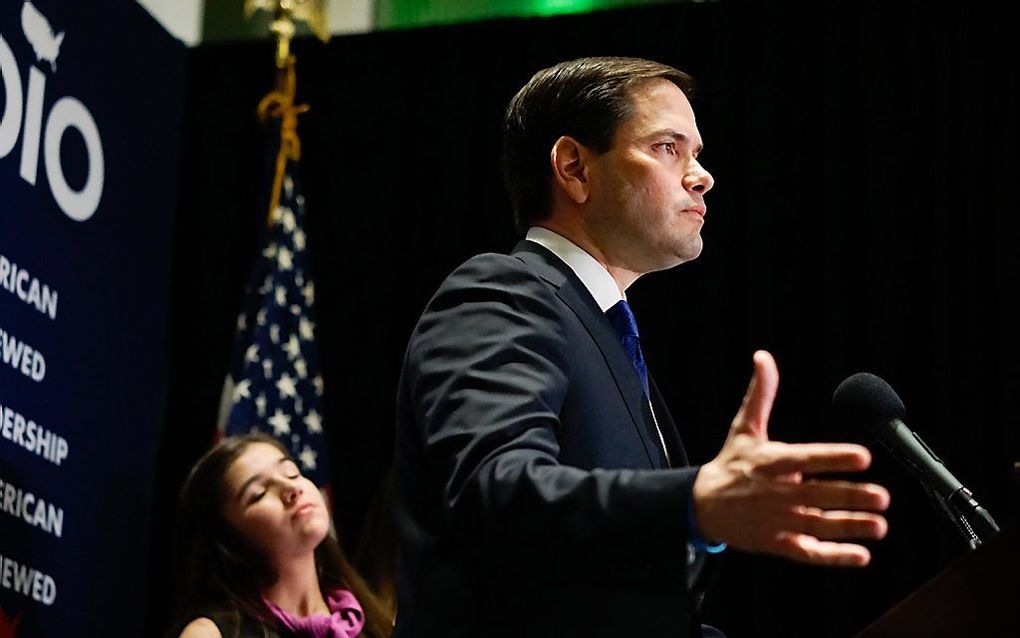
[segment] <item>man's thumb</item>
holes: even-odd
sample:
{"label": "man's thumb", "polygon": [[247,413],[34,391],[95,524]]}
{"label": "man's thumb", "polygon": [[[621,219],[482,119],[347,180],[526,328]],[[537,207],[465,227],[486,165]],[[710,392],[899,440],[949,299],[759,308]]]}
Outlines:
{"label": "man's thumb", "polygon": [[778,368],[774,359],[770,353],[762,349],[753,354],[754,371],[741,406],[731,428],[731,432],[749,434],[762,439],[768,439],[767,429],[769,418],[778,386],[779,378]]}

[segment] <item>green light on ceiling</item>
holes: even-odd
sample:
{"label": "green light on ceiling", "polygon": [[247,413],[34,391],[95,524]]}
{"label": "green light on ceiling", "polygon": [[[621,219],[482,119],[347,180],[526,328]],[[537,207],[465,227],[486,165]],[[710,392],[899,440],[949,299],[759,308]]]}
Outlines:
{"label": "green light on ceiling", "polygon": [[382,28],[403,28],[511,17],[542,17],[569,14],[587,13],[606,9],[662,3],[669,0],[376,0],[377,27]]}
{"label": "green light on ceiling", "polygon": [[529,3],[531,6],[531,11],[533,15],[544,16],[577,13],[584,13],[603,8],[607,8],[607,5],[614,6],[618,6],[622,3],[616,2],[609,2],[606,0],[533,0]]}

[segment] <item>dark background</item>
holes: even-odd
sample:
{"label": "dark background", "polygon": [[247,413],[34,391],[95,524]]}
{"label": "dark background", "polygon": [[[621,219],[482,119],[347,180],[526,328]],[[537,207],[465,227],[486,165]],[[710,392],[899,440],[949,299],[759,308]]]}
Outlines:
{"label": "dark background", "polygon": [[[706,147],[701,160],[714,175],[701,259],[641,280],[628,293],[642,327],[645,352],[695,460],[703,463],[717,452],[746,385],[754,349],[767,348],[776,355],[783,378],[770,429],[773,438],[794,441],[841,439],[828,408],[834,386],[851,373],[866,369],[887,379],[906,402],[911,424],[1003,526],[1015,518],[1020,324],[1015,302],[1020,201],[1014,184],[1020,163],[1015,39],[1004,10],[911,2],[721,3],[673,5],[540,20],[515,20],[297,42],[299,98],[313,106],[300,125],[307,206],[338,523],[349,554],[360,544],[363,519],[390,459],[395,386],[406,338],[426,301],[447,272],[473,253],[510,250],[516,238],[499,174],[499,121],[506,102],[536,70],[559,61],[589,55],[634,55],[669,63],[696,76],[701,87],[695,106]],[[149,615],[153,632],[166,620],[173,503],[183,475],[211,440],[234,324],[262,221],[263,138],[253,115],[257,101],[272,85],[272,47],[266,43],[204,45],[190,52],[180,212],[176,232],[167,417],[157,489]],[[966,549],[956,531],[894,463],[878,453],[869,477],[891,488],[890,533],[864,571],[819,569],[731,551],[706,605],[706,617],[736,638],[743,636],[850,636],[944,567]]]}

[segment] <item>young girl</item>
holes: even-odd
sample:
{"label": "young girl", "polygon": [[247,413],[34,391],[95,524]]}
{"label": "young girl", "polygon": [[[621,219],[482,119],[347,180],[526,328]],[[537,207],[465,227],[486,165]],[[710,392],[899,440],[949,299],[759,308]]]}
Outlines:
{"label": "young girl", "polygon": [[321,493],[311,481],[301,475],[298,465],[275,439],[259,433],[225,439],[196,463],[182,489],[179,514],[179,583],[182,595],[182,638],[235,638],[293,636],[320,638],[387,638],[392,628],[392,619],[344,557],[330,524],[330,517]]}

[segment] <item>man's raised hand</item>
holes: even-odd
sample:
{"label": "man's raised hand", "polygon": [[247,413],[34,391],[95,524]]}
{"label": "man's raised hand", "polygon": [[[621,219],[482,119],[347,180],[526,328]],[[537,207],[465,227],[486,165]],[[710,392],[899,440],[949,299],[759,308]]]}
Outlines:
{"label": "man's raised hand", "polygon": [[694,513],[699,530],[705,538],[748,551],[769,553],[812,564],[862,566],[871,560],[868,549],[858,544],[839,542],[848,539],[880,539],[887,531],[887,521],[876,512],[884,511],[889,505],[889,493],[880,485],[813,478],[817,473],[861,471],[869,467],[871,456],[867,449],[858,445],[821,443],[791,444],[769,441],[767,431],[768,421],[780,378],[775,362],[769,352],[759,351],[754,354],[754,372],[746,394],[719,455],[700,469],[693,488]]}

